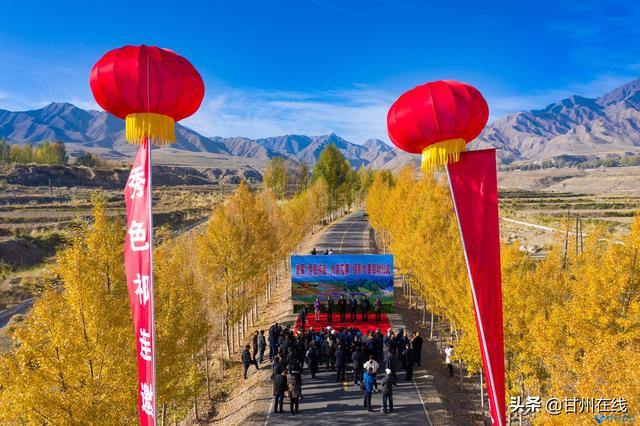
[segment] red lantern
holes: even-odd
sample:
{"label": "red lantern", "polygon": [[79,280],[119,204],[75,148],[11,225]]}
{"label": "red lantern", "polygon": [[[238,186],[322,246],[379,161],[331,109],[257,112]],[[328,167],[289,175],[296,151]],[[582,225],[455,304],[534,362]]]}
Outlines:
{"label": "red lantern", "polygon": [[459,153],[466,150],[466,144],[478,136],[488,121],[488,105],[478,90],[467,84],[452,80],[441,80],[420,85],[402,94],[390,107],[387,118],[388,132],[390,139],[398,148],[411,153],[422,153],[422,171],[432,171],[450,163],[459,161]]}
{"label": "red lantern", "polygon": [[90,75],[90,86],[97,103],[104,109],[115,116],[126,120],[126,138],[131,143],[138,143],[146,137],[159,144],[175,142],[174,123],[195,113],[201,104],[204,94],[204,84],[202,78],[189,61],[170,50],[142,45],[143,46],[126,46],[109,51],[94,65]]}

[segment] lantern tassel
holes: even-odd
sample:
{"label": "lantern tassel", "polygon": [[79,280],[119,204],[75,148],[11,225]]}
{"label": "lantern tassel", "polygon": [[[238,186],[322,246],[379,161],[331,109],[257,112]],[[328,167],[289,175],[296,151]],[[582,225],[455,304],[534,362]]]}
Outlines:
{"label": "lantern tassel", "polygon": [[134,113],[126,115],[126,138],[129,143],[136,144],[140,144],[144,138],[148,138],[150,142],[160,145],[175,143],[174,119],[166,115],[154,113],[146,112],[144,113]]}
{"label": "lantern tassel", "polygon": [[421,170],[425,173],[431,174],[435,171],[441,170],[446,164],[458,162],[459,161],[460,153],[465,151],[467,142],[461,138],[454,139],[450,139],[427,146],[422,152]]}

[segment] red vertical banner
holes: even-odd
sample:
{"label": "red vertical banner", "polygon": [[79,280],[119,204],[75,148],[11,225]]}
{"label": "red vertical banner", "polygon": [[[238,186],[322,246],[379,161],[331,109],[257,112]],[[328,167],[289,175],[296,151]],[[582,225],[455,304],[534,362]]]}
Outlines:
{"label": "red vertical banner", "polygon": [[128,289],[135,331],[138,366],[138,384],[137,388],[140,425],[156,425],[155,349],[152,256],[152,235],[151,182],[151,149],[149,141],[145,139],[139,149],[131,170],[125,189],[125,195],[127,215],[127,230],[124,249],[125,265]]}
{"label": "red vertical banner", "polygon": [[448,164],[448,176],[464,250],[470,282],[476,321],[476,325],[483,363],[492,422],[500,426],[504,426],[506,413],[504,373],[504,352],[499,230],[497,178],[495,149],[488,149],[461,153],[459,162]]}

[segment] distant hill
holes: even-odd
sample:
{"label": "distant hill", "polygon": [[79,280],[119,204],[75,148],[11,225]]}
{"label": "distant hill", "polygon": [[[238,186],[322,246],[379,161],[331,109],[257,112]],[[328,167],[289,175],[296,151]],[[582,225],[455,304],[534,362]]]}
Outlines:
{"label": "distant hill", "polygon": [[[640,154],[640,78],[609,92],[598,98],[587,98],[575,95],[552,104],[541,110],[518,112],[497,120],[486,128],[472,144],[472,149],[497,147],[500,164],[536,162],[548,159],[560,159],[568,161],[583,161]],[[233,165],[243,158],[253,160],[248,167],[256,169],[268,159],[282,155],[293,161],[315,164],[325,146],[334,142],[354,167],[390,168],[397,169],[407,164],[418,164],[419,156],[407,154],[380,140],[371,139],[361,144],[355,144],[335,134],[318,136],[288,135],[255,139],[240,137],[207,137],[177,123],[176,128],[177,143],[163,156],[159,156],[160,162],[180,158],[184,165],[215,166],[212,162],[222,159]],[[49,140],[61,140],[68,144],[70,150],[84,150],[96,152],[105,157],[116,158],[130,157],[136,149],[124,140],[124,122],[105,112],[83,110],[69,103],[53,103],[41,109],[16,112],[0,110],[0,136],[18,143],[33,143]]]}

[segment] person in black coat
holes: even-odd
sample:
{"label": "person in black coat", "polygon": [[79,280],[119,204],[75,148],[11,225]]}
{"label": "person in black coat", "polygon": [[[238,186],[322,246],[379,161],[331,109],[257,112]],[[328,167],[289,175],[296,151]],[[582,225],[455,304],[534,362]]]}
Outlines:
{"label": "person in black coat", "polygon": [[361,302],[362,321],[368,322],[368,313],[370,306],[370,301],[368,300],[366,294]]}
{"label": "person in black coat", "polygon": [[382,305],[381,301],[379,297],[376,297],[376,300],[374,305],[375,317],[375,321],[380,323],[381,319]]}
{"label": "person in black coat", "polygon": [[332,322],[332,318],[334,303],[330,295],[327,299],[326,303],[327,319],[328,323],[330,323]]}
{"label": "person in black coat", "polygon": [[411,348],[410,344],[406,344],[405,348],[402,354],[403,360],[404,368],[406,372],[406,380],[412,380],[413,370],[413,364],[414,358],[413,351]]}
{"label": "person in black coat", "polygon": [[345,322],[346,320],[346,306],[347,302],[344,297],[342,294],[338,300],[339,317],[341,322]]}
{"label": "person in black coat", "polygon": [[343,345],[339,345],[335,353],[336,364],[337,378],[337,382],[341,382],[345,380],[345,369],[346,359],[345,352],[342,346]]}
{"label": "person in black coat", "polygon": [[270,327],[268,331],[269,349],[269,358],[272,363],[274,358],[277,353],[277,344],[279,336],[278,323],[276,323]]}
{"label": "person in black coat", "polygon": [[355,321],[357,320],[357,316],[356,311],[357,313],[357,307],[358,303],[356,298],[352,295],[350,301],[350,319],[351,321]]}
{"label": "person in black coat", "polygon": [[380,383],[382,388],[383,410],[384,413],[388,413],[393,412],[393,386],[395,382],[393,375],[391,374],[391,370],[387,368],[386,370],[386,376],[382,379]]}
{"label": "person in black coat", "polygon": [[283,410],[284,395],[288,388],[287,375],[286,369],[280,374],[276,375],[274,379],[273,386],[273,395],[275,399],[274,411],[276,414],[279,410],[282,414]]}
{"label": "person in black coat", "polygon": [[314,342],[312,342],[309,348],[306,353],[305,358],[311,374],[311,378],[315,378],[315,376],[318,371],[319,355]]}
{"label": "person in black coat", "polygon": [[354,384],[357,385],[362,378],[363,370],[363,365],[365,357],[363,351],[361,347],[359,347],[354,349],[351,359],[352,359],[354,375]]}
{"label": "person in black coat", "polygon": [[244,379],[247,379],[247,373],[248,369],[251,364],[254,364],[257,370],[259,370],[259,367],[255,358],[252,358],[250,350],[250,345],[246,345],[241,355],[241,357],[244,369]]}
{"label": "person in black coat", "polygon": [[305,305],[303,305],[301,309],[299,314],[300,316],[302,330],[304,333],[305,327],[307,316],[307,306]]}
{"label": "person in black coat", "polygon": [[421,364],[421,352],[423,344],[423,340],[419,332],[416,332],[412,340],[413,351],[415,363],[418,366],[422,365]]}

